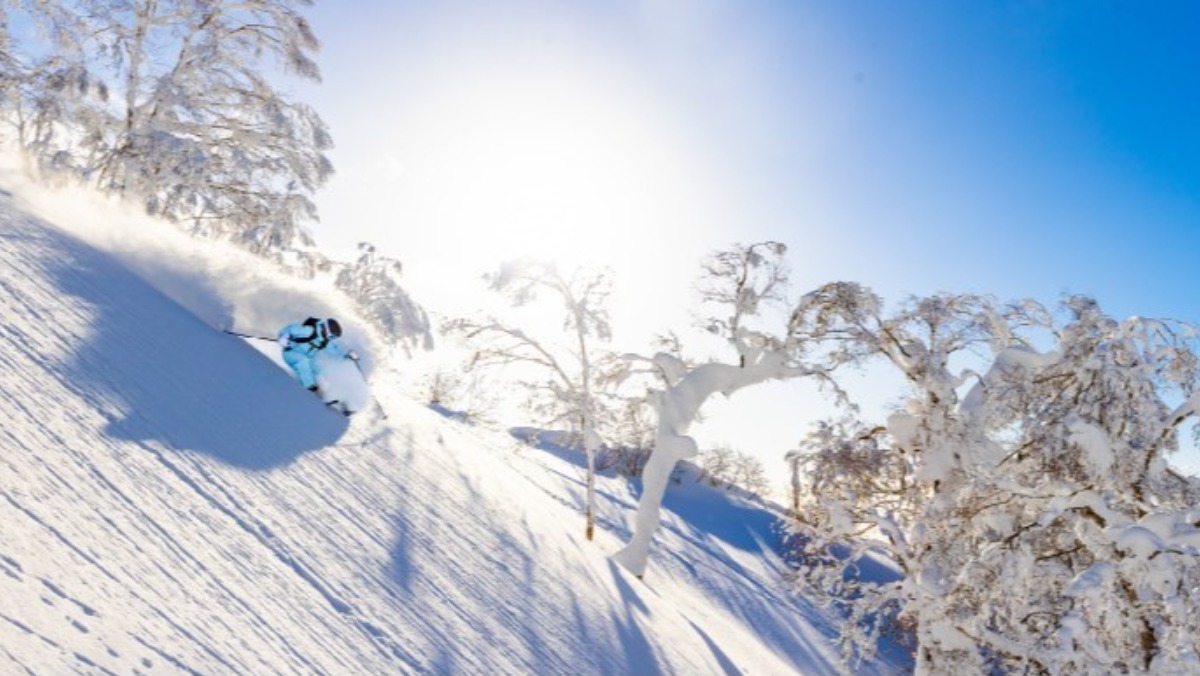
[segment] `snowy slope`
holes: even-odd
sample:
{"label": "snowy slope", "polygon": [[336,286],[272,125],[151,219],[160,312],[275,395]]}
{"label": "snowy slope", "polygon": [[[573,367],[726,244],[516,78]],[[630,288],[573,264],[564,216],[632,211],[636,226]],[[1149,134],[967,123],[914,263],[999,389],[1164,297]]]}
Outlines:
{"label": "snowy slope", "polygon": [[365,412],[349,421],[328,411],[253,347],[214,330],[123,267],[115,258],[22,214],[6,197],[0,200],[0,545],[0,673],[300,673],[775,674],[832,672],[830,630],[814,610],[779,590],[775,560],[764,553],[771,528],[766,513],[733,503],[686,504],[699,493],[682,493],[676,508],[694,518],[669,515],[644,585],[606,559],[626,534],[635,499],[622,482],[606,482],[600,535],[594,544],[582,540],[580,471],[567,460],[519,445],[502,432],[465,426],[375,386],[389,420]]}

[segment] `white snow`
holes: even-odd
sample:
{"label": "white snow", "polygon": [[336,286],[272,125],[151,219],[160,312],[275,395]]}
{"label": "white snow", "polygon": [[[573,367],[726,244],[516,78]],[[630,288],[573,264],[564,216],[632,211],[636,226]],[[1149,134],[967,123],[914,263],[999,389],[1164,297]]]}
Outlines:
{"label": "white snow", "polygon": [[1068,423],[1069,438],[1070,442],[1077,445],[1083,452],[1082,457],[1087,467],[1093,476],[1102,477],[1107,475],[1115,460],[1115,456],[1111,442],[1104,430],[1093,424],[1078,419]]}
{"label": "white snow", "polygon": [[1115,566],[1107,562],[1102,562],[1093,565],[1077,576],[1063,592],[1069,596],[1084,596],[1094,593],[1102,593],[1111,583],[1111,579],[1115,573]]}
{"label": "white snow", "polygon": [[897,448],[910,450],[915,447],[918,431],[918,420],[910,414],[902,412],[895,412],[888,417],[887,422],[888,432],[892,437]]}
{"label": "white snow", "polygon": [[1137,524],[1120,529],[1114,538],[1117,549],[1126,552],[1135,557],[1142,558],[1148,558],[1163,548],[1163,541],[1150,530]]}
{"label": "white snow", "polygon": [[[582,540],[583,471],[572,460],[521,445],[502,431],[464,425],[396,394],[401,385],[377,373],[372,391],[388,420],[369,410],[349,419],[331,413],[251,344],[222,333],[171,298],[213,298],[161,264],[154,271],[175,283],[170,298],[127,269],[126,263],[54,227],[39,224],[0,196],[0,593],[0,673],[183,673],[814,674],[835,672],[832,620],[783,590],[781,561],[772,553],[774,512],[696,484],[670,489],[645,584],[608,559],[628,536],[636,499],[623,480],[601,480],[597,540]],[[236,322],[248,321],[233,302],[220,309]],[[255,303],[255,320],[276,314]],[[286,293],[280,303],[306,296]]]}

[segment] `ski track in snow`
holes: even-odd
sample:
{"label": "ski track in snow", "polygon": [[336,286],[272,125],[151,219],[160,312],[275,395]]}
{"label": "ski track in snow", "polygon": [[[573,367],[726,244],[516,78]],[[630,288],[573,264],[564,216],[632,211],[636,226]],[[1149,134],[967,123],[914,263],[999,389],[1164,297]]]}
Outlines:
{"label": "ski track in snow", "polygon": [[364,412],[349,421],[330,412],[254,349],[208,327],[104,254],[50,227],[34,222],[0,200],[0,444],[0,673],[236,674],[449,673],[591,674],[831,673],[830,631],[818,612],[775,587],[776,564],[754,544],[763,524],[732,537],[701,530],[671,515],[658,540],[645,586],[606,560],[625,535],[635,498],[606,483],[597,542],[582,539],[582,488],[570,464],[518,446],[505,435],[452,422],[410,401],[385,399],[390,426]]}

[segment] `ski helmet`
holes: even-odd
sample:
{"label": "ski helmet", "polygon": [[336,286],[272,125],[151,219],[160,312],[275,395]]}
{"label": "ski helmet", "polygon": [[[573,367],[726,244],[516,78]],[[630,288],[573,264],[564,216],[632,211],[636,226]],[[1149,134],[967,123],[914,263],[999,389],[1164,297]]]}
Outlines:
{"label": "ski helmet", "polygon": [[333,336],[338,337],[342,336],[342,329],[340,325],[335,318],[328,318],[326,321],[329,331]]}

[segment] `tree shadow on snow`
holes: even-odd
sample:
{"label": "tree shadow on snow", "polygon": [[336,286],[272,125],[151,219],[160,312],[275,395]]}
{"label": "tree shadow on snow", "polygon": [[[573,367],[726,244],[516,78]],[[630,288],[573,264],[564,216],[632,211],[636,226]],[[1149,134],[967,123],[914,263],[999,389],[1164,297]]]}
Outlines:
{"label": "tree shadow on snow", "polygon": [[[427,673],[482,673],[489,668],[500,672],[548,674],[659,674],[661,659],[647,631],[650,611],[628,581],[628,575],[609,564],[623,603],[614,607],[597,603],[593,593],[583,593],[575,587],[604,582],[581,560],[549,545],[518,507],[490,508],[475,474],[449,471],[439,478],[427,472],[414,472],[404,484],[394,530],[397,534],[389,558],[388,593],[398,600],[398,611],[426,625],[461,627],[423,649],[422,670]],[[594,645],[571,637],[593,637]],[[480,608],[489,609],[485,618],[477,616]],[[596,649],[596,645],[612,645],[614,649]]]}
{"label": "tree shadow on snow", "polygon": [[712,652],[719,665],[727,676],[742,676],[742,672],[737,666],[710,636],[703,630],[693,622],[688,622],[702,639]]}
{"label": "tree shadow on snow", "polygon": [[240,340],[215,330],[123,267],[114,258],[47,227],[35,235],[44,242],[46,255],[38,262],[73,308],[93,316],[88,335],[78,336],[72,361],[61,366],[61,377],[110,420],[105,432],[114,437],[139,442],[156,441],[171,449],[197,451],[231,465],[259,471],[289,463],[304,453],[335,443],[347,429],[346,419],[327,409],[283,371]]}
{"label": "tree shadow on snow", "polygon": [[639,622],[638,617],[648,617],[650,612],[638,593],[628,582],[626,573],[619,569],[618,565],[610,560],[608,564],[614,583],[618,590],[624,606],[625,617],[613,616],[613,623],[620,638],[624,659],[628,667],[642,674],[662,674],[656,654]]}
{"label": "tree shadow on snow", "polygon": [[[708,554],[702,559],[672,549],[658,536],[652,554],[669,574],[690,580],[692,585],[775,648],[801,671],[813,664],[823,663],[822,647],[834,637],[834,628],[821,621],[819,611],[798,599],[790,598],[781,579],[786,568],[779,557],[781,513],[765,504],[754,502],[737,490],[710,486],[698,479],[699,471],[687,463],[681,463],[662,503],[664,514],[676,517],[662,519],[658,528]],[[629,539],[629,522],[614,515],[634,510],[641,496],[641,479],[627,480],[628,493],[597,491],[597,524],[623,540]],[[645,611],[635,590],[614,570],[614,577],[627,607],[623,617],[613,617],[626,650],[650,659],[649,649],[638,625],[639,611]],[[509,434],[574,467],[583,466],[580,453],[564,446],[554,434],[530,428],[514,428]],[[572,507],[582,512],[586,497],[582,474],[566,474],[552,467],[545,468],[561,477]],[[706,633],[694,627],[726,674],[737,674],[739,669]],[[767,576],[744,568],[745,554],[755,561],[768,560]],[[796,620],[798,614],[809,619],[818,633],[807,634]]]}
{"label": "tree shadow on snow", "polygon": [[[662,502],[663,513],[651,552],[651,560],[659,569],[657,574],[671,576],[709,598],[714,605],[725,608],[731,618],[757,636],[794,666],[798,673],[832,673],[832,667],[815,668],[830,661],[826,649],[836,636],[836,628],[825,619],[823,612],[801,597],[791,594],[783,580],[786,565],[779,555],[780,513],[770,505],[750,502],[736,492],[702,483],[684,469],[680,483],[671,483]],[[711,650],[725,673],[739,673],[738,668],[697,625],[695,629]],[[629,500],[635,504],[641,497],[640,478],[628,482]],[[612,531],[623,541],[629,538],[628,524]],[[863,673],[891,673],[895,671],[886,665]],[[695,551],[706,553],[697,559]]]}

